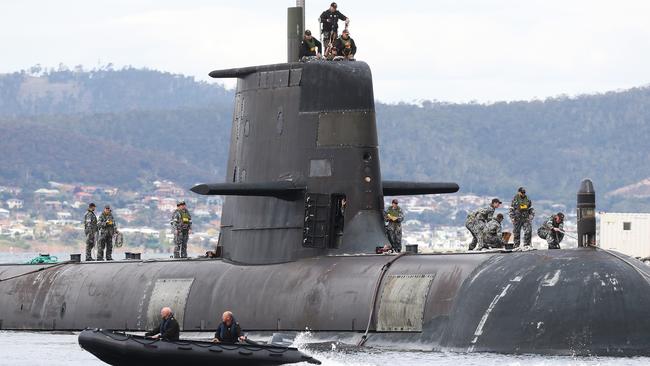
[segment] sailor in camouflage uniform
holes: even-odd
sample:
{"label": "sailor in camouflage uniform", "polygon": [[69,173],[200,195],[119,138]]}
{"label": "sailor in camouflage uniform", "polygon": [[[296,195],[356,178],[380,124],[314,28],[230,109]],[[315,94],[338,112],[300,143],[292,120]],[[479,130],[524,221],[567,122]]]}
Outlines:
{"label": "sailor in camouflage uniform", "polygon": [[99,242],[97,250],[97,260],[99,261],[103,260],[105,251],[106,260],[112,260],[113,236],[117,230],[117,226],[112,213],[110,206],[106,205],[98,220],[99,234]]}
{"label": "sailor in camouflage uniform", "polygon": [[96,207],[95,203],[90,203],[88,207],[87,211],[84,217],[84,230],[86,238],[86,254],[85,261],[93,261],[92,254],[92,250],[95,244],[95,240],[97,235],[98,227],[97,218],[94,212]]}
{"label": "sailor in camouflage uniform", "polygon": [[563,229],[564,214],[560,212],[555,215],[550,216],[541,227],[537,231],[539,237],[546,240],[548,244],[548,249],[560,249],[560,243],[563,239],[564,236]]}
{"label": "sailor in camouflage uniform", "polygon": [[401,209],[398,205],[398,199],[393,199],[389,208],[385,211],[384,216],[385,221],[387,222],[386,229],[389,241],[394,252],[401,252],[402,246],[402,231],[401,224],[404,218],[404,215]]}
{"label": "sailor in camouflage uniform", "polygon": [[526,191],[524,187],[519,187],[517,193],[513,198],[509,211],[509,215],[513,225],[514,231],[514,247],[516,248],[520,246],[521,238],[521,232],[523,229],[524,235],[524,246],[530,247],[532,234],[532,222],[535,214],[534,209],[532,206],[532,202],[526,194]]}
{"label": "sailor in camouflage uniform", "polygon": [[484,247],[484,231],[487,224],[492,218],[496,209],[500,207],[502,203],[498,198],[494,198],[488,207],[481,208],[468,214],[465,225],[472,235],[472,241],[469,245],[469,250],[480,249]]}
{"label": "sailor in camouflage uniform", "polygon": [[504,218],[503,214],[499,213],[488,222],[485,229],[484,248],[501,248],[505,247],[505,243],[503,239],[502,230],[501,224]]}
{"label": "sailor in camouflage uniform", "polygon": [[182,201],[177,204],[177,208],[172,215],[171,223],[174,235],[174,241],[175,245],[174,252],[174,258],[187,258],[187,244],[191,230],[192,222],[191,216],[188,210],[187,210],[185,202]]}

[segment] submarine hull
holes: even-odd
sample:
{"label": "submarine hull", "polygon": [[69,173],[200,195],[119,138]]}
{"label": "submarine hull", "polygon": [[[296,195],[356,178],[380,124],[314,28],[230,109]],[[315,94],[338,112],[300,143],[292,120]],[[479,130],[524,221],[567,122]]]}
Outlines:
{"label": "submarine hull", "polygon": [[239,265],[220,260],[127,261],[112,263],[81,263],[56,266],[0,265],[0,279],[18,277],[0,282],[0,309],[2,328],[16,330],[79,330],[90,327],[138,331],[154,328],[161,306],[172,306],[183,331],[210,331],[216,329],[222,310],[233,309],[243,329],[252,332],[301,332],[307,329],[317,334],[347,334],[358,340],[368,326],[369,333],[366,345],[402,349],[582,355],[650,355],[650,320],[645,313],[650,306],[649,272],[639,261],[600,249],[580,248],[560,251],[393,256],[387,255],[326,256],[273,265]]}

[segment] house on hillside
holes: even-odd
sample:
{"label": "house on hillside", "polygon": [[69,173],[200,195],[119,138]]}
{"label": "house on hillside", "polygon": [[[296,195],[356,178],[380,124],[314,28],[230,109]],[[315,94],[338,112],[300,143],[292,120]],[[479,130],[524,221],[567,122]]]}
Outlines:
{"label": "house on hillside", "polygon": [[22,188],[17,187],[5,186],[0,186],[0,193],[7,193],[13,196],[17,196],[18,195],[22,192]]}
{"label": "house on hillside", "polygon": [[47,201],[43,202],[43,204],[45,208],[50,210],[59,211],[62,209],[63,205],[62,201],[52,200],[51,201]]}
{"label": "house on hillside", "polygon": [[94,186],[80,186],[79,189],[84,192],[92,194],[96,192],[99,188],[100,187]]}
{"label": "house on hillside", "polygon": [[53,189],[41,188],[34,191],[34,195],[38,198],[47,197],[54,197],[59,195],[60,191],[56,189]]}
{"label": "house on hillside", "polygon": [[92,199],[93,195],[90,193],[82,191],[81,191],[74,193],[74,199],[77,201],[83,202],[87,202],[89,203]]}
{"label": "house on hillside", "polygon": [[10,199],[6,201],[7,207],[11,210],[22,209],[24,205],[24,204],[23,200],[17,199]]}
{"label": "house on hillside", "polygon": [[161,198],[158,202],[158,207],[157,205],[158,210],[168,212],[170,212],[176,209],[177,200],[173,198]]}
{"label": "house on hillside", "polygon": [[70,212],[64,211],[60,211],[55,215],[57,215],[57,219],[62,220],[69,220],[72,218],[72,214]]}
{"label": "house on hillside", "polygon": [[70,192],[74,191],[75,187],[74,185],[61,183],[50,181],[48,183],[52,189],[55,189],[61,192]]}
{"label": "house on hillside", "polygon": [[10,215],[10,211],[6,209],[0,208],[0,219],[8,219]]}

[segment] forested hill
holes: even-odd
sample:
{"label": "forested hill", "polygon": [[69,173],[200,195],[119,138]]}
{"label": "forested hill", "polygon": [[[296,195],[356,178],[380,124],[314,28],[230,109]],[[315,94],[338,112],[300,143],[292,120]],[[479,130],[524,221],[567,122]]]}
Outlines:
{"label": "forested hill", "polygon": [[0,79],[0,116],[15,116],[60,114],[116,113],[135,110],[172,110],[180,108],[203,108],[226,105],[230,107],[232,93],[218,86],[204,82],[198,82],[192,77],[145,69],[124,68],[115,71],[111,66],[84,72],[80,66],[74,71],[62,66],[57,70],[45,70],[36,65],[29,70],[2,75]]}
{"label": "forested hill", "polygon": [[[197,81],[190,77],[149,70],[105,68],[91,71],[61,69],[57,71],[32,70],[0,76],[0,155],[0,184],[38,185],[48,180],[134,186],[142,179],[167,178],[189,185],[202,181],[222,180],[224,176],[233,106],[233,93],[216,84]],[[376,103],[383,177],[394,179],[453,181],[460,183],[462,191],[510,197],[519,185],[526,185],[534,199],[552,199],[572,204],[580,179],[592,177],[600,194],[650,177],[650,88],[637,88],[630,90],[569,98],[555,98],[539,101],[480,104],[452,104],[433,102],[391,105]],[[608,207],[650,206],[647,198],[618,202],[610,198],[600,200]]]}

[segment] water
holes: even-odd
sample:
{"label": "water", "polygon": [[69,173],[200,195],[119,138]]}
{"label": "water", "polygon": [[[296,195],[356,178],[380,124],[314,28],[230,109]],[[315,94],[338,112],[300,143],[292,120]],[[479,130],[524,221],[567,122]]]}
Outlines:
{"label": "water", "polygon": [[[309,336],[298,337],[297,347],[320,360],[327,366],[368,366],[393,364],[397,366],[407,365],[411,366],[427,365],[462,366],[518,366],[522,365],[546,366],[571,365],[575,366],[626,365],[650,365],[650,357],[626,358],[592,357],[571,357],[528,355],[517,356],[480,353],[464,354],[440,352],[403,352],[368,349],[359,350],[355,348],[341,347],[334,345],[320,346],[316,349],[303,343],[309,341]],[[68,365],[72,366],[91,365],[106,365],[91,354],[81,349],[77,342],[78,333],[46,332],[22,332],[0,331],[0,365],[24,366],[43,365]],[[26,253],[18,254],[0,253],[0,262],[22,263],[36,256],[39,253]],[[59,254],[59,258],[64,260],[68,258],[66,254]]]}
{"label": "water", "polygon": [[[628,358],[586,357],[568,357],[528,355],[516,356],[488,354],[483,353],[463,354],[436,352],[402,352],[371,350],[357,351],[339,351],[335,349],[326,351],[306,351],[320,360],[327,366],[348,366],[401,365],[417,366],[421,365],[476,366],[556,366],[560,365],[589,366],[612,365],[650,365],[650,357]],[[66,365],[70,366],[101,365],[106,365],[89,353],[81,349],[77,342],[77,333],[21,332],[0,331],[0,365],[24,366],[45,365]]]}

